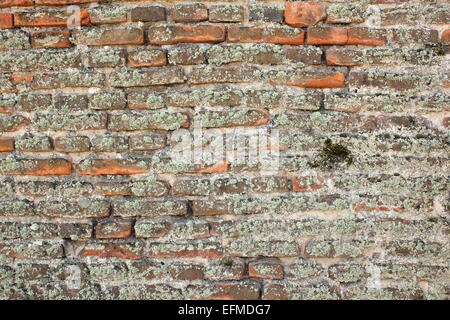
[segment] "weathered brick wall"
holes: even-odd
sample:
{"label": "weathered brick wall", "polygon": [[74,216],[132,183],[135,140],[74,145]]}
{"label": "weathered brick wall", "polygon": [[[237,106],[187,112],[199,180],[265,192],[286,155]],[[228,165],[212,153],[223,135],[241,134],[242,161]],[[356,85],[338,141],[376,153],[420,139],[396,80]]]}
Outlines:
{"label": "weathered brick wall", "polygon": [[[282,1],[233,0],[183,1],[0,0],[0,297],[4,299],[94,298],[169,299],[179,298],[322,299],[446,299],[450,298],[448,186],[449,160],[449,2],[444,0]],[[173,155],[185,136],[198,131],[200,136],[194,150],[206,150],[226,135],[227,151],[226,157],[187,162]],[[273,138],[265,149],[258,144],[256,152],[266,152],[267,162],[254,161],[254,154],[241,161],[231,152],[253,149],[255,129]],[[73,25],[74,4],[79,7],[80,28]]]}

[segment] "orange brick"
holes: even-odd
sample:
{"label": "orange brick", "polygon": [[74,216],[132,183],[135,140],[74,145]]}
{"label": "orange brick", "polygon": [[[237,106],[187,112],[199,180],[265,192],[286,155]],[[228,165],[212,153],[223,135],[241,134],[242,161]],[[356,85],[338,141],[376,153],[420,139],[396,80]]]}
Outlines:
{"label": "orange brick", "polygon": [[262,262],[249,262],[248,269],[249,277],[255,278],[268,279],[283,279],[284,275],[284,269],[282,263],[266,262],[260,261]]}
{"label": "orange brick", "polygon": [[354,66],[360,64],[360,60],[357,60],[363,57],[363,52],[352,49],[330,49],[326,51],[326,59],[327,65],[346,66]]}
{"label": "orange brick", "polygon": [[9,152],[14,150],[14,140],[13,138],[5,137],[0,137],[0,152]]}
{"label": "orange brick", "polygon": [[354,45],[377,46],[384,45],[386,42],[386,36],[383,30],[373,29],[362,27],[347,28],[337,27],[332,27],[315,26],[308,28],[307,37],[307,43],[315,45]]}
{"label": "orange brick", "polygon": [[70,31],[66,30],[61,31],[43,31],[33,32],[31,36],[31,42],[33,47],[38,48],[58,48],[69,47],[71,46],[70,39]]}
{"label": "orange brick", "polygon": [[77,44],[92,46],[120,45],[144,44],[144,30],[140,28],[116,28],[112,29],[95,29],[98,33],[97,37],[92,37],[90,33],[92,31],[89,29],[83,29],[74,31],[73,33],[76,40]]}
{"label": "orange brick", "polygon": [[0,13],[0,29],[5,29],[12,28],[14,24],[13,21],[13,14],[9,13]]}
{"label": "orange brick", "polygon": [[441,38],[442,43],[446,44],[450,44],[450,29],[448,29],[444,31]]}
{"label": "orange brick", "polygon": [[117,220],[113,221],[101,221],[97,224],[95,228],[95,232],[96,238],[106,239],[119,238],[125,238],[130,237],[132,233],[133,225],[130,221],[122,221]]}
{"label": "orange brick", "polygon": [[95,0],[35,0],[36,5],[47,5],[60,6],[74,4],[80,4],[87,3],[98,2]]}
{"label": "orange brick", "polygon": [[200,169],[196,172],[203,173],[215,173],[226,172],[228,169],[229,164],[228,163],[226,160],[224,160],[206,168]]}
{"label": "orange brick", "polygon": [[134,162],[130,162],[124,159],[96,159],[92,160],[89,160],[90,164],[87,168],[79,167],[79,173],[83,175],[126,175],[143,173],[148,172],[148,169],[142,168],[139,164]]}
{"label": "orange brick", "polygon": [[[147,50],[148,56],[149,57],[145,57],[146,51],[139,51],[129,52],[128,56],[129,66],[132,67],[157,67],[166,65],[167,63],[166,53],[162,50]],[[141,56],[143,53],[144,57]]]}
{"label": "orange brick", "polygon": [[18,84],[27,85],[31,84],[31,83],[33,79],[33,75],[32,75],[15,74],[11,76],[11,80],[14,84]]}
{"label": "orange brick", "polygon": [[20,7],[29,6],[33,6],[33,0],[1,0],[0,3],[0,8],[13,7]]}
{"label": "orange brick", "polygon": [[326,8],[322,5],[318,3],[314,2],[290,2],[285,4],[285,18],[286,24],[296,27],[304,27],[314,25],[321,21],[325,19],[327,15],[326,12]]}
{"label": "orange brick", "polygon": [[367,27],[355,27],[353,28],[348,28],[348,37],[347,44],[352,45],[378,46],[386,44],[386,36],[384,30],[365,28]]}
{"label": "orange brick", "polygon": [[[58,14],[51,11],[46,12],[20,12],[14,14],[14,22],[15,26],[24,27],[48,27],[67,26],[69,20],[70,14],[65,11],[58,11]],[[90,20],[89,13],[87,9],[80,9],[80,25],[90,25]]]}
{"label": "orange brick", "polygon": [[307,43],[317,45],[343,45],[347,44],[348,40],[348,32],[347,28],[333,27],[309,27],[307,33]]}
{"label": "orange brick", "polygon": [[[345,85],[345,75],[339,72],[335,72],[328,75],[317,75],[319,76],[301,80],[294,80],[288,81],[284,84],[298,87],[309,88],[343,88]],[[282,83],[277,83],[280,84]]]}
{"label": "orange brick", "polygon": [[197,25],[193,26],[189,25],[174,25],[172,26],[160,26],[150,27],[149,32],[149,40],[151,44],[159,45],[183,43],[213,43],[225,41],[225,27],[218,25]]}
{"label": "orange brick", "polygon": [[232,42],[255,43],[268,43],[288,45],[300,45],[304,44],[305,35],[304,30],[286,27],[266,27],[268,28],[245,26],[230,26],[228,29],[228,41]]}

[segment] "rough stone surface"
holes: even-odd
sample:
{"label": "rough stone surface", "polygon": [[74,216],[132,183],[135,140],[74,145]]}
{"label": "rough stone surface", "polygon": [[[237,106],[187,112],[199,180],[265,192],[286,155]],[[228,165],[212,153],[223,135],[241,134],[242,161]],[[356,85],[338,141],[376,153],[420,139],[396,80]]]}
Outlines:
{"label": "rough stone surface", "polygon": [[[448,75],[450,51],[450,4],[443,0],[364,0],[360,1],[208,0],[125,1],[63,0],[0,0],[0,299],[352,299],[450,299],[450,233],[449,174],[450,80]],[[66,9],[73,5],[81,7],[79,26]]]}

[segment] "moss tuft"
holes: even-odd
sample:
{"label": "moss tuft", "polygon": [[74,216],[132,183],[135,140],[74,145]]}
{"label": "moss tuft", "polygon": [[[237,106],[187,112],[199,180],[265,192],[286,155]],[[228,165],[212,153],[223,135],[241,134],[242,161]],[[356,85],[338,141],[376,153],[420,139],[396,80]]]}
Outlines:
{"label": "moss tuft", "polygon": [[333,168],[336,164],[341,163],[345,163],[349,165],[353,163],[353,157],[350,150],[345,146],[339,143],[334,143],[328,138],[324,141],[324,145],[321,152],[319,153],[314,161],[310,162],[310,166],[315,168],[319,167],[324,168]]}
{"label": "moss tuft", "polygon": [[439,43],[439,44],[426,45],[427,49],[431,50],[434,54],[441,56],[445,55],[445,51],[446,51],[443,45],[444,44]]}

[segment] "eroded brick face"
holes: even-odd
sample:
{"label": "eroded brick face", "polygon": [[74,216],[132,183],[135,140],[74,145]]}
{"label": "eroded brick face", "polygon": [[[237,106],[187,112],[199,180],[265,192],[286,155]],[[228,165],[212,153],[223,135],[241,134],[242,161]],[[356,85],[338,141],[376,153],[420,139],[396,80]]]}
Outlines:
{"label": "eroded brick face", "polygon": [[[450,5],[445,1],[357,1],[209,0],[188,1],[0,0],[0,299],[443,299],[450,300],[449,183],[449,82]],[[66,8],[72,5],[80,6],[80,15],[74,21]],[[196,155],[185,160],[182,155],[189,151]]]}

